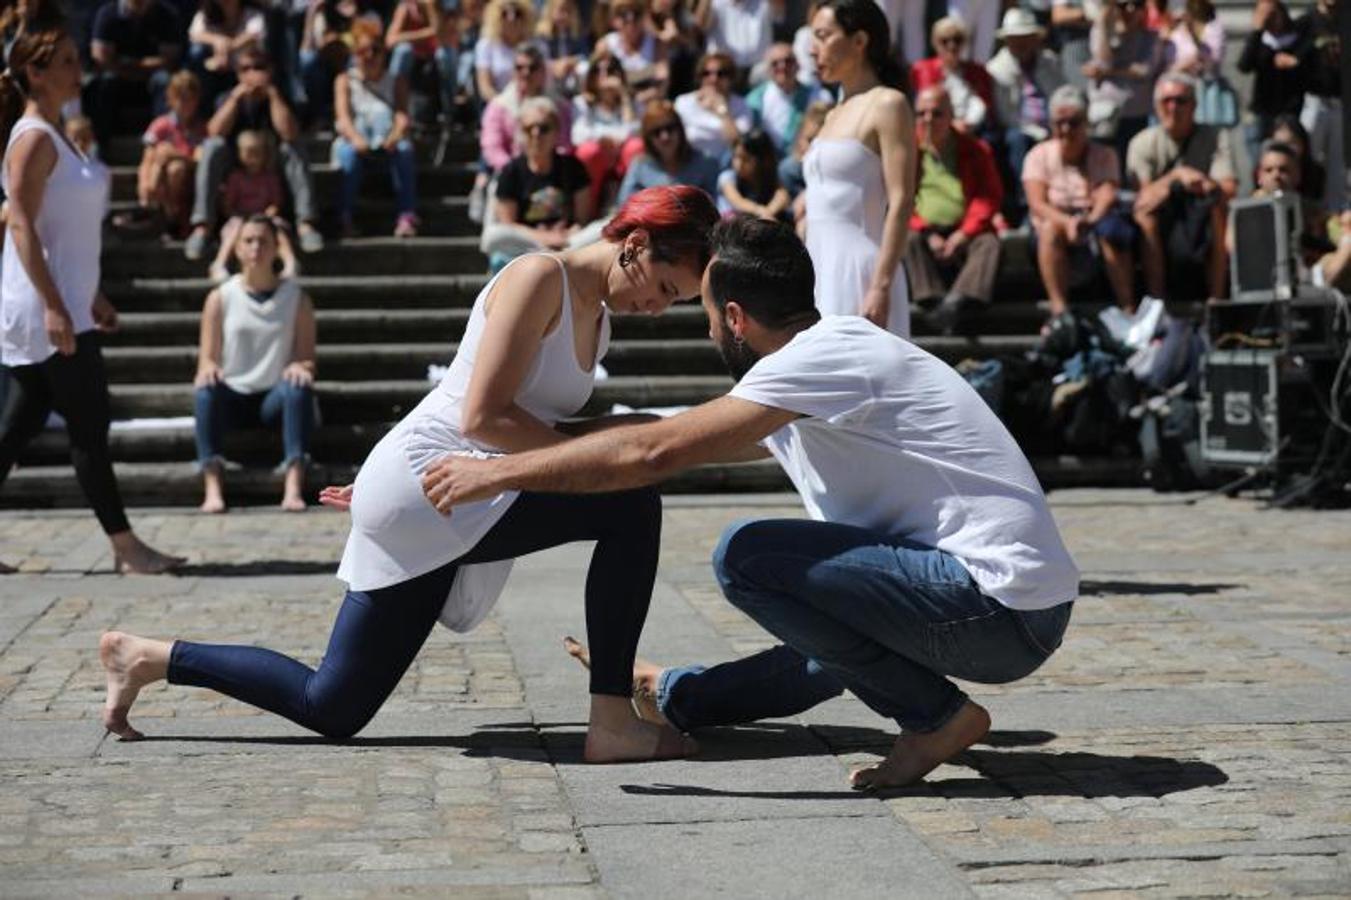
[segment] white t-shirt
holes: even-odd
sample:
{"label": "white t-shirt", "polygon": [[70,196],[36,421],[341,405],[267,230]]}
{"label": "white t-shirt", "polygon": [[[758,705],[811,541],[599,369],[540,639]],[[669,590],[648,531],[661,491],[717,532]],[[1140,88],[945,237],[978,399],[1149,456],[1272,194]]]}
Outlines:
{"label": "white t-shirt", "polygon": [[[716,160],[722,161],[730,158],[731,145],[723,134],[721,116],[699,104],[697,91],[678,96],[673,106],[684,127],[688,143],[695,149]],[[750,110],[744,98],[732,93],[727,99],[728,113],[740,133],[744,134],[751,129],[753,122]]]}
{"label": "white t-shirt", "polygon": [[492,84],[497,91],[503,91],[513,80],[515,59],[518,49],[522,48],[529,42],[524,42],[516,47],[511,47],[498,40],[481,38],[474,44],[474,54],[475,68],[479,70],[487,70]]}
{"label": "white t-shirt", "polygon": [[940,549],[961,561],[985,594],[1016,610],[1045,609],[1076,598],[1080,574],[1063,543],[1035,474],[1011,435],[976,392],[950,366],[925,351],[857,316],[832,316],[799,333],[782,349],[761,359],[731,391],[731,396],[806,416],[767,436],[765,444],[793,481],[812,519],[858,526]]}
{"label": "white t-shirt", "polygon": [[712,18],[707,39],[707,49],[711,52],[716,51],[727,52],[739,68],[748,69],[761,60],[768,51],[772,38],[772,15],[768,0],[712,0]]}

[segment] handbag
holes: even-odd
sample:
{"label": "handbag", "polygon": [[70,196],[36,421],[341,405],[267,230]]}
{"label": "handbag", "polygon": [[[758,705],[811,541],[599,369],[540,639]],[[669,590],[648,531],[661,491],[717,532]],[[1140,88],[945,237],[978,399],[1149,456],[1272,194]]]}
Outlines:
{"label": "handbag", "polygon": [[1207,125],[1229,128],[1238,124],[1240,114],[1238,97],[1236,92],[1225,78],[1217,76],[1202,82],[1197,100],[1196,122]]}

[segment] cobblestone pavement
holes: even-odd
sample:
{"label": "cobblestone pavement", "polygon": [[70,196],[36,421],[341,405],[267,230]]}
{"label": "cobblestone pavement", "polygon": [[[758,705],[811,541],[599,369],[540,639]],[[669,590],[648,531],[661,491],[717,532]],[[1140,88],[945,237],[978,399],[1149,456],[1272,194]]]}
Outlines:
{"label": "cobblestone pavement", "polygon": [[[560,634],[581,632],[585,547],[560,548],[521,562],[494,616],[467,637],[438,629],[391,700],[359,739],[333,744],[207,691],[160,685],[145,691],[132,718],[151,739],[128,745],[103,738],[97,716],[104,686],[94,647],[104,629],[264,644],[317,662],[341,591],[332,575],[345,533],[344,516],[321,510],[297,516],[254,510],[207,518],[179,510],[138,512],[135,527],[156,547],[189,555],[192,564],[177,578],[113,577],[106,542],[87,513],[8,513],[0,518],[0,557],[22,571],[0,579],[0,895],[409,896],[568,900],[608,896],[1050,897],[1351,896],[1351,513],[1264,511],[1251,502],[1118,491],[1064,491],[1051,499],[1086,581],[1065,645],[1039,673],[1009,687],[967,686],[996,719],[991,737],[914,788],[874,798],[844,789],[847,768],[888,748],[891,727],[849,697],[830,702],[797,719],[704,733],[701,759],[636,766],[581,766],[585,678],[557,647]],[[659,662],[714,661],[770,645],[767,635],[720,598],[706,563],[721,528],[738,517],[799,515],[791,497],[720,497],[668,501],[661,572],[642,651]]]}

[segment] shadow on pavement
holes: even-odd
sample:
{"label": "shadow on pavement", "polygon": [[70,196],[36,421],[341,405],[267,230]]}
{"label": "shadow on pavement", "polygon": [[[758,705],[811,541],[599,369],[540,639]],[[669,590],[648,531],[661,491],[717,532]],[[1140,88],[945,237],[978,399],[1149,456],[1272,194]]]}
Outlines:
{"label": "shadow on pavement", "polygon": [[173,570],[173,574],[182,577],[244,577],[257,576],[335,574],[337,567],[337,561],[289,560],[261,560],[238,563],[207,563],[183,565]]}
{"label": "shadow on pavement", "polygon": [[1245,586],[1239,584],[1217,583],[1160,583],[1116,580],[1108,581],[1085,580],[1080,583],[1080,596],[1177,594],[1190,595],[1203,595],[1216,594]]}

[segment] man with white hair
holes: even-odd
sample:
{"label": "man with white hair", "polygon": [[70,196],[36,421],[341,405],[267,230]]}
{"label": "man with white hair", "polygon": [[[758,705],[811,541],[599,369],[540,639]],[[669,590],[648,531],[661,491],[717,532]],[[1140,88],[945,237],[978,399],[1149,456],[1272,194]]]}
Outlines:
{"label": "man with white hair", "polygon": [[1138,190],[1133,214],[1142,234],[1142,261],[1148,294],[1161,298],[1166,296],[1167,262],[1190,263],[1203,269],[1209,297],[1227,296],[1227,256],[1223,244],[1227,215],[1227,203],[1237,192],[1236,165],[1227,131],[1195,122],[1197,90],[1195,79],[1179,73],[1166,73],[1156,83],[1154,101],[1159,124],[1142,130],[1128,145],[1126,172]]}

